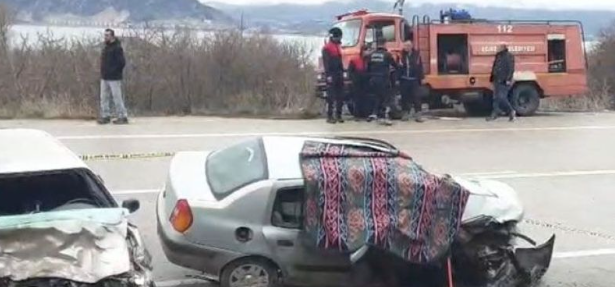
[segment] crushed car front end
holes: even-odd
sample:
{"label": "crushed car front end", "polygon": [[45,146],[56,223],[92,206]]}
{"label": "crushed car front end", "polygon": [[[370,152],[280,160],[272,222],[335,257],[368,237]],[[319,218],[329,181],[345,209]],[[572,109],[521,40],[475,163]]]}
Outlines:
{"label": "crushed car front end", "polygon": [[94,286],[153,287],[151,257],[144,247],[137,229],[128,223],[128,211],[121,208],[96,208],[0,217],[0,286],[20,287],[25,286],[62,286],[79,287]]}

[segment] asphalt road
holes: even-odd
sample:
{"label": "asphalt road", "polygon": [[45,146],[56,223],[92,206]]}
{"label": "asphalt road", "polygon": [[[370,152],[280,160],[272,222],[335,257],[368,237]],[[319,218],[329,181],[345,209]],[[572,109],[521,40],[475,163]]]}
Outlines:
{"label": "asphalt road", "polygon": [[[321,120],[298,121],[204,118],[138,118],[130,126],[98,126],[91,122],[81,121],[0,121],[0,128],[36,128],[50,131],[79,155],[106,155],[217,149],[245,138],[261,135],[338,135],[372,137],[389,141],[413,156],[415,160],[433,172],[492,178],[507,182],[519,192],[526,207],[526,220],[521,229],[541,242],[554,233],[558,235],[554,262],[542,286],[609,287],[615,286],[615,213],[615,114],[546,114],[530,118],[523,118],[512,124],[504,120],[490,123],[480,119],[435,119],[423,124],[411,123],[398,123],[391,127],[381,127],[374,124],[350,122],[342,125],[327,125]],[[154,205],[157,191],[162,187],[170,160],[169,156],[144,159],[124,159],[92,160],[87,163],[101,175],[119,201],[129,198],[140,199],[142,208],[132,219],[138,224],[155,259],[155,276],[160,286],[186,286],[190,283],[199,283],[194,278],[198,273],[176,267],[167,262],[159,246],[155,228]]]}

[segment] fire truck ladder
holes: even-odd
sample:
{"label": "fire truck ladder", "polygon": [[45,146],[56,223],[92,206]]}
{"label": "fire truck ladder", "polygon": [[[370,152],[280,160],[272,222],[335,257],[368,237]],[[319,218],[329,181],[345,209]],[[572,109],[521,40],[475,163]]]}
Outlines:
{"label": "fire truck ladder", "polygon": [[421,22],[420,15],[414,15],[412,19],[412,25],[417,41],[415,47],[420,53],[424,67],[425,74],[430,74],[430,47],[431,43],[430,36],[430,30],[431,20],[428,15],[424,15]]}

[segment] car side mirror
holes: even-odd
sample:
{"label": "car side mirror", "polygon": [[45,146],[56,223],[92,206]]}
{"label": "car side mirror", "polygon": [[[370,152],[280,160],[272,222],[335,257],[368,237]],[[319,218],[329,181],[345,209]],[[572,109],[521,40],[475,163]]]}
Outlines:
{"label": "car side mirror", "polygon": [[131,214],[139,210],[140,208],[140,203],[138,200],[134,199],[129,199],[122,202],[122,207],[128,210]]}

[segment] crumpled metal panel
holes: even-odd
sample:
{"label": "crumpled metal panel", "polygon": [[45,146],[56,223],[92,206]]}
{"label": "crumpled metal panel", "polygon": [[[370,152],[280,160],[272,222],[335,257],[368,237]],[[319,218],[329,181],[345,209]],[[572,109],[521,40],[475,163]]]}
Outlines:
{"label": "crumpled metal panel", "polygon": [[27,215],[0,217],[0,278],[8,278],[14,281],[38,278],[61,278],[84,283],[95,283],[105,278],[125,273],[131,271],[131,265],[126,238],[128,225],[127,217],[128,213],[125,209],[117,208],[109,209],[89,209],[42,213]]}

